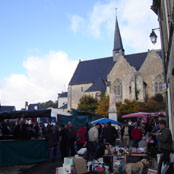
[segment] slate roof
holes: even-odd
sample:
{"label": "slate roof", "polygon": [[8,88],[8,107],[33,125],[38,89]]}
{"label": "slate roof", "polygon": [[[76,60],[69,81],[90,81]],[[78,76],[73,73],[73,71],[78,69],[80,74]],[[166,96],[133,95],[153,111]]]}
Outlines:
{"label": "slate roof", "polygon": [[0,104],[0,112],[7,111],[15,111],[16,110],[15,106],[1,106]]}
{"label": "slate roof", "polygon": [[[90,60],[84,61],[79,62],[79,63],[71,80],[69,84],[70,85],[85,84],[90,83],[94,83],[91,87],[86,90],[86,92],[93,91],[101,91],[106,89],[106,87],[104,81],[105,80],[107,79],[107,76],[111,70],[115,62],[113,61],[113,57],[106,57],[108,58],[103,58]],[[131,66],[135,67],[136,70],[139,71],[147,56],[147,52],[141,52],[143,53],[139,53],[127,55],[124,56],[125,58]],[[161,58],[161,52],[159,49],[157,52]]]}
{"label": "slate roof", "polygon": [[69,84],[69,85],[84,84],[91,83],[95,82],[100,78],[104,80],[106,80],[108,74],[112,68],[115,62],[113,62],[113,58],[111,57],[106,57],[108,58],[103,58],[90,60],[84,61],[79,62],[79,63],[71,80]]}
{"label": "slate roof", "polygon": [[62,105],[64,106],[59,107],[59,109],[67,109],[67,104]]}
{"label": "slate roof", "polygon": [[[148,52],[141,52],[143,53],[139,53],[127,55],[124,56],[130,65],[134,67],[137,71],[139,71],[147,56]],[[162,54],[161,50],[157,50],[157,54],[162,58]]]}
{"label": "slate roof", "polygon": [[115,27],[114,42],[114,46],[113,51],[124,50],[123,46],[120,32],[118,22],[116,17]]}
{"label": "slate roof", "polygon": [[96,91],[105,91],[106,90],[106,86],[104,80],[100,78],[95,82],[94,82],[92,86],[88,88],[85,92]]}
{"label": "slate roof", "polygon": [[139,53],[127,55],[124,56],[130,65],[134,67],[138,72],[144,62],[147,56],[147,52],[142,52],[144,53]]}
{"label": "slate roof", "polygon": [[58,93],[58,97],[67,97],[68,95],[68,93],[66,92],[61,92],[63,93]]}
{"label": "slate roof", "polygon": [[37,107],[37,110],[41,109],[40,104],[29,104],[28,109],[29,110],[36,110],[35,107]]}

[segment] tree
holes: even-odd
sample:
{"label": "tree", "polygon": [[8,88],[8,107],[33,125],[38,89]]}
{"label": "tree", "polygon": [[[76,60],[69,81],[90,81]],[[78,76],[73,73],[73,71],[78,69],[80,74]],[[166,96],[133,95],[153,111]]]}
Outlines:
{"label": "tree", "polygon": [[164,111],[165,109],[165,104],[162,99],[160,95],[159,95],[152,97],[146,101],[144,102],[140,102],[136,100],[127,100],[127,98],[124,102],[124,103],[119,102],[116,104],[118,113],[118,120],[121,121],[122,121],[122,115],[131,114],[129,113],[144,112],[157,112]]}
{"label": "tree", "polygon": [[93,113],[95,113],[96,110],[98,105],[98,100],[93,97],[89,95],[87,95],[83,96],[80,100],[79,105],[78,103],[78,108],[76,109],[83,111]]}
{"label": "tree", "polygon": [[109,103],[109,96],[106,96],[102,98],[99,102],[96,112],[96,114],[102,115],[102,117],[108,117]]}
{"label": "tree", "polygon": [[54,102],[51,100],[48,101],[40,103],[37,104],[40,104],[41,108],[45,108],[46,109],[50,107],[57,108],[58,107],[57,102],[57,101]]}
{"label": "tree", "polygon": [[124,102],[124,103],[119,102],[115,105],[117,106],[118,118],[119,121],[122,121],[122,115],[124,115],[137,112],[142,112],[144,109],[144,102],[139,102],[136,100],[130,100],[126,99]]}

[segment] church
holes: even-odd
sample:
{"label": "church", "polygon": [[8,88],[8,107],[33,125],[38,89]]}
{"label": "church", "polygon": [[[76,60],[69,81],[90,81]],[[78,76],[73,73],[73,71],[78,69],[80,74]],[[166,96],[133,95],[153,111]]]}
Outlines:
{"label": "church", "polygon": [[163,67],[161,51],[159,50],[149,50],[146,52],[137,53],[128,55],[125,55],[121,36],[117,19],[116,16],[114,39],[113,56],[96,59],[81,61],[80,60],[75,71],[69,83],[68,90],[68,111],[72,108],[77,109],[80,98],[85,95],[90,95],[96,98],[100,99],[101,94],[105,93],[105,95],[110,97],[109,106],[109,118],[117,120],[117,115],[116,102],[120,101],[124,104],[125,99],[133,100],[144,101],[146,97],[151,97],[158,93],[162,93],[163,83],[164,83],[163,72]]}

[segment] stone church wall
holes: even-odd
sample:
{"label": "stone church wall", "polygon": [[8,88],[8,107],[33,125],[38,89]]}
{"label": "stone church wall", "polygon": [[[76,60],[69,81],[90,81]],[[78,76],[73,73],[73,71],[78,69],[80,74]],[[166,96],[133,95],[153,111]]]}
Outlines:
{"label": "stone church wall", "polygon": [[131,81],[132,77],[136,71],[133,67],[131,67],[123,56],[120,56],[120,57],[117,62],[112,69],[109,75],[108,76],[108,81],[110,81],[111,89],[109,95],[113,95],[115,89],[114,89],[116,85],[116,80],[120,80],[120,81],[122,85],[122,96],[118,97],[117,95],[116,97],[116,101],[119,101],[124,102],[125,99],[131,99],[132,97],[132,93],[130,91]]}
{"label": "stone church wall", "polygon": [[78,104],[80,99],[85,93],[85,91],[93,84],[91,83],[87,84],[85,84],[73,85],[69,86],[68,91],[68,110],[70,110],[72,108],[77,109]]}
{"label": "stone church wall", "polygon": [[147,57],[144,62],[140,70],[139,71],[139,72],[142,76],[144,80],[144,81],[147,85],[146,89],[148,97],[151,97],[155,95],[155,85],[154,87],[155,81],[155,77],[156,79],[157,75],[159,75],[163,73],[163,69],[162,60],[156,52],[157,51],[151,50],[153,51],[149,51]]}

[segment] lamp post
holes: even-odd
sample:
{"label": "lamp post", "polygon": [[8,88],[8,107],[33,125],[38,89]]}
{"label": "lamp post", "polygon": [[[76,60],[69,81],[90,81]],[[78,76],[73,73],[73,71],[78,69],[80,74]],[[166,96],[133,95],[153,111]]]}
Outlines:
{"label": "lamp post", "polygon": [[152,31],[150,35],[151,42],[154,44],[157,42],[157,36],[155,32],[153,31],[161,28],[154,28],[156,29],[152,29]]}

